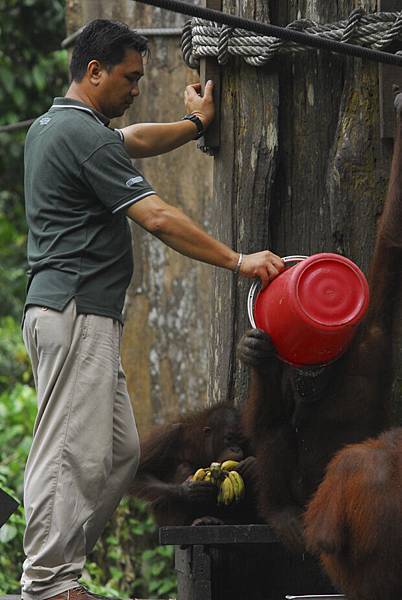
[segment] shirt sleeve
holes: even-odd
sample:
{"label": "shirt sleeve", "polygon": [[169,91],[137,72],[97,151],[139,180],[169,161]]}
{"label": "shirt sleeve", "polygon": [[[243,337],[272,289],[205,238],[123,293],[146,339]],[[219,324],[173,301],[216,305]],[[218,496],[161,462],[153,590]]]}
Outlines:
{"label": "shirt sleeve", "polygon": [[109,142],[99,147],[84,161],[81,167],[83,176],[88,185],[106,208],[112,213],[116,213],[147,196],[155,194],[153,188],[143,176],[133,165],[121,142]]}

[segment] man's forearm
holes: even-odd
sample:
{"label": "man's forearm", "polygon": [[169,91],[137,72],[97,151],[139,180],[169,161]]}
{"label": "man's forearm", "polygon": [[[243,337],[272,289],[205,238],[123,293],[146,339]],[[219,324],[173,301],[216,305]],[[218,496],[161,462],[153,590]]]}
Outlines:
{"label": "man's forearm", "polygon": [[182,215],[182,220],[183,228],[181,228],[179,222],[181,219],[173,218],[170,224],[165,228],[155,231],[154,235],[160,239],[167,245],[184,255],[212,265],[232,270],[236,269],[239,254],[231,249],[229,247],[213,238],[184,215]]}
{"label": "man's forearm", "polygon": [[236,268],[239,254],[224,244],[216,240],[212,237],[180,210],[162,201],[156,196],[150,196],[128,208],[128,216],[161,240],[167,245],[184,255],[210,264],[232,270]]}
{"label": "man's forearm", "polygon": [[130,125],[122,129],[124,136],[124,144],[129,155],[133,158],[142,158],[159,155],[170,151],[194,139],[197,133],[197,129],[195,124],[188,120],[181,120],[181,121],[169,123],[146,123]]}
{"label": "man's forearm", "polygon": [[185,255],[210,264],[235,271],[246,277],[253,278],[260,278],[262,288],[284,268],[283,260],[268,250],[264,250],[256,253],[244,255],[233,250],[224,244],[214,239],[181,211],[163,201],[156,195],[150,195],[131,205],[127,210],[127,215],[148,231],[159,238],[166,244]]}

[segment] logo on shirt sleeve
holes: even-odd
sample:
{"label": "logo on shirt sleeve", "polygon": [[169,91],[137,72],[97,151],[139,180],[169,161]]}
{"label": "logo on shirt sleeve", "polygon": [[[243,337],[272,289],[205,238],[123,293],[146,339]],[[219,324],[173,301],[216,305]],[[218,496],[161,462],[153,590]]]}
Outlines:
{"label": "logo on shirt sleeve", "polygon": [[126,181],[126,186],[131,187],[135,186],[134,185],[143,181],[143,177],[141,176],[138,176],[131,178]]}

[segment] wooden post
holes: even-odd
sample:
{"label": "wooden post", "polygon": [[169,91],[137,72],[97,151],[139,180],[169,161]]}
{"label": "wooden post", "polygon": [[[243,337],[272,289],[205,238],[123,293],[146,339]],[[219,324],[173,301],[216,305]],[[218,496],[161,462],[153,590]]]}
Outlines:
{"label": "wooden post", "polygon": [[[209,127],[204,136],[198,141],[198,147],[209,154],[214,155],[218,151],[220,144],[220,105],[221,83],[221,69],[215,57],[209,57],[200,59],[200,74],[201,90],[204,94],[205,85],[208,80],[212,80],[214,84],[215,117],[213,122]],[[222,5],[221,0],[203,0],[203,3],[206,8],[217,10],[222,10]]]}
{"label": "wooden post", "polygon": [[[394,96],[393,91],[395,86],[402,92],[402,70],[400,67],[379,63],[379,86],[380,108],[380,126],[381,138],[393,138],[395,127],[395,113],[393,103]],[[389,12],[402,11],[402,0],[378,0],[379,5],[378,8],[379,11]]]}
{"label": "wooden post", "polygon": [[[211,225],[214,236],[240,252],[251,253],[270,246],[269,237],[268,217],[271,203],[270,194],[275,179],[278,133],[278,89],[277,66],[272,63],[263,68],[254,68],[236,56],[222,70],[220,149],[214,160],[214,196],[211,208],[213,216]],[[213,318],[210,328],[210,356],[208,398],[213,402],[230,398],[241,404],[245,396],[246,370],[236,362],[236,346],[239,338],[248,325],[246,304],[247,294],[252,281],[234,277],[232,273],[219,273],[215,274],[214,293],[211,300]],[[238,14],[264,22],[270,21],[268,3],[258,0],[254,3],[243,0],[238,3]],[[223,0],[223,11],[233,13],[233,4],[228,0]]]}

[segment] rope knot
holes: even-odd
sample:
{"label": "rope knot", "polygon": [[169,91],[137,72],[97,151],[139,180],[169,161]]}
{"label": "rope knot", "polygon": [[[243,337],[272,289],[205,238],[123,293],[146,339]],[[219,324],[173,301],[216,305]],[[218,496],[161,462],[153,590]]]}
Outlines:
{"label": "rope knot", "polygon": [[218,63],[221,65],[226,65],[229,59],[229,41],[233,34],[234,30],[231,26],[223,25],[220,29],[218,44]]}
{"label": "rope knot", "polygon": [[345,28],[341,37],[341,41],[345,43],[350,43],[356,35],[360,25],[362,18],[365,14],[364,8],[360,7],[353,10],[350,14]]}
{"label": "rope knot", "polygon": [[400,38],[402,31],[402,12],[399,12],[391,28],[387,30],[381,38],[373,47],[378,50],[382,50],[393,42]]}
{"label": "rope knot", "polygon": [[192,33],[192,20],[188,20],[183,26],[181,42],[181,49],[184,61],[189,68],[196,69],[199,67],[199,58],[193,54]]}
{"label": "rope knot", "polygon": [[290,22],[287,26],[287,28],[299,31],[302,31],[307,29],[311,27],[316,27],[317,23],[309,19],[300,19]]}

